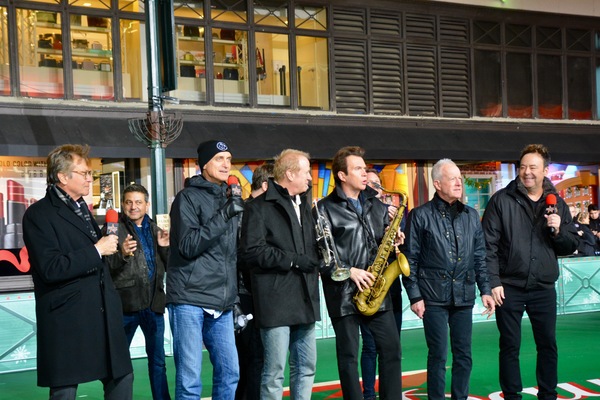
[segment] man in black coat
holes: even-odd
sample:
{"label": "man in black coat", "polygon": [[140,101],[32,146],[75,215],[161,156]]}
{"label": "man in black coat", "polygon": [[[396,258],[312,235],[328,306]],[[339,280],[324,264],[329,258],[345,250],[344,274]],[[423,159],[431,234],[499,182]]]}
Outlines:
{"label": "man in black coat", "polygon": [[137,329],[141,327],[145,340],[151,391],[154,400],[170,400],[166,372],[164,344],[164,313],[166,301],[164,287],[165,268],[169,254],[169,232],[161,230],[147,214],[149,206],[149,193],[143,185],[131,184],[124,189],[122,197],[122,211],[118,225],[119,251],[107,258],[112,278],[123,303],[123,325],[130,345]]}
{"label": "man in black coat", "polygon": [[411,309],[423,322],[428,351],[427,366],[427,394],[429,400],[441,400],[445,398],[445,381],[449,331],[452,354],[452,371],[451,399],[466,400],[469,396],[469,384],[472,365],[471,346],[473,309],[476,297],[476,284],[480,290],[485,315],[491,316],[494,311],[494,302],[492,298],[485,263],[485,244],[478,211],[462,203],[463,187],[461,171],[450,159],[441,159],[433,166],[431,176],[436,191],[432,200],[412,210],[408,217],[405,252],[410,266],[410,275],[403,280],[411,305]]}
{"label": "man in black coat", "polygon": [[320,311],[318,281],[318,261],[314,222],[311,212],[311,173],[309,155],[301,151],[288,149],[281,152],[274,164],[274,178],[270,180],[266,193],[247,203],[243,216],[240,253],[243,262],[251,268],[251,280],[256,317],[265,350],[260,399],[282,399],[285,363],[290,350],[290,389],[292,398],[310,400],[316,367],[316,349],[315,322],[320,320]]}
{"label": "man in black coat", "polygon": [[[538,144],[532,144],[525,147],[521,153],[518,177],[493,195],[486,207],[482,222],[486,243],[486,261],[493,297],[496,304],[496,321],[500,334],[499,379],[504,399],[522,399],[522,384],[519,361],[521,338],[521,320],[526,310],[533,330],[537,353],[536,375],[538,386],[537,398],[541,400],[553,400],[557,398],[558,368],[558,353],[556,339],[557,292],[554,285],[559,275],[557,256],[573,254],[577,246],[576,234],[566,203],[559,197],[555,187],[547,177],[550,156],[545,146]],[[556,207],[548,210],[545,199],[550,195],[556,196]]]}
{"label": "man in black coat", "polygon": [[28,251],[33,274],[37,324],[37,359],[38,385],[50,387],[50,399],[75,399],[78,384],[99,379],[104,383],[105,399],[123,400],[132,398],[133,375],[127,341],[122,325],[121,303],[103,258],[117,251],[117,238],[114,234],[102,237],[99,229],[82,197],[88,195],[92,180],[92,173],[88,165],[89,146],[63,145],[53,150],[47,158],[47,175],[48,189],[45,197],[28,208],[23,219],[24,240]]}
{"label": "man in black coat", "polygon": [[363,159],[364,151],[361,147],[348,146],[338,150],[332,162],[332,171],[336,184],[334,191],[318,203],[319,211],[328,221],[340,261],[351,273],[350,279],[335,282],[331,277],[332,267],[328,266],[321,271],[324,293],[328,311],[336,336],[336,348],[338,368],[344,400],[363,400],[358,370],[359,324],[363,323],[368,327],[374,337],[378,353],[380,378],[379,393],[381,399],[398,399],[402,391],[400,342],[393,311],[392,301],[389,291],[385,296],[378,311],[371,316],[362,315],[357,309],[352,300],[357,291],[361,291],[372,286],[374,282],[374,275],[367,270],[374,260],[386,228],[389,224],[388,207],[376,198],[377,191],[367,186],[366,164]]}

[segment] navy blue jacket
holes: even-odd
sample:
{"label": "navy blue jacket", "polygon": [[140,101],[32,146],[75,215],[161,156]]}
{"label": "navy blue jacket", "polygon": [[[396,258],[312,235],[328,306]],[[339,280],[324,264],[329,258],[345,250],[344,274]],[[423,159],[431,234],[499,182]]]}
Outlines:
{"label": "navy blue jacket", "polygon": [[476,210],[457,201],[457,213],[453,221],[449,209],[450,205],[436,195],[432,200],[412,210],[408,217],[407,225],[405,253],[410,266],[410,275],[402,280],[412,305],[422,299],[427,305],[448,306],[473,306],[476,296],[476,283],[482,296],[491,294],[485,263],[485,244],[479,216]]}

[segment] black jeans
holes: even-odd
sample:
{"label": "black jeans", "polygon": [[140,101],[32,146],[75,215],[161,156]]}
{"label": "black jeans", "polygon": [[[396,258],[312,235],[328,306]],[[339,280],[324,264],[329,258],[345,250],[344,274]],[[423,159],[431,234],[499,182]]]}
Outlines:
{"label": "black jeans", "polygon": [[557,398],[558,370],[557,372],[558,356],[556,337],[556,303],[557,297],[555,288],[528,290],[508,285],[504,285],[505,300],[502,306],[496,308],[496,320],[500,335],[500,348],[499,365],[500,385],[505,399],[521,399],[522,383],[519,361],[519,355],[521,343],[521,324],[523,313],[527,312],[532,328],[537,350],[537,358],[536,373],[538,388],[538,399],[544,400],[549,399],[553,400]]}
{"label": "black jeans", "polygon": [[402,389],[400,342],[393,311],[381,311],[369,317],[357,314],[336,318],[332,318],[332,323],[336,336],[336,349],[338,368],[344,400],[362,400],[363,398],[358,371],[359,329],[359,323],[363,323],[368,327],[374,338],[379,360],[380,381],[379,388],[380,399],[398,399]]}
{"label": "black jeans", "polygon": [[[106,378],[101,380],[104,388],[104,400],[133,400],[133,372],[126,375],[115,379],[111,378]],[[50,388],[49,395],[49,400],[75,400],[78,385],[71,385],[73,386],[54,387]]]}
{"label": "black jeans", "polygon": [[448,327],[450,331],[450,340],[452,352],[452,364],[451,399],[456,400],[464,400],[468,398],[469,392],[469,383],[472,366],[471,346],[472,338],[472,306],[459,307],[451,306],[436,306],[426,305],[423,321],[425,336],[428,348],[427,369],[427,391],[429,400],[445,400],[445,385],[446,365],[448,350]]}

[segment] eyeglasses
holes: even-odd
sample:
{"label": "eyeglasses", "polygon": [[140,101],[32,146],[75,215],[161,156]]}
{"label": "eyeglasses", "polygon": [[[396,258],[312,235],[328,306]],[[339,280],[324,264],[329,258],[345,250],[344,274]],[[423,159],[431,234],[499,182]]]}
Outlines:
{"label": "eyeglasses", "polygon": [[92,177],[93,172],[92,170],[82,171],[77,171],[73,170],[72,173],[75,173],[85,178]]}

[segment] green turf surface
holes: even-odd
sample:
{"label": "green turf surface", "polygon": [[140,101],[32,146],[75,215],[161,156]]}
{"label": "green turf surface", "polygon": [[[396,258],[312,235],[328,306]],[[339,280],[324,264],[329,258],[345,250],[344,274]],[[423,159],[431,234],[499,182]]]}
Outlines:
{"label": "green turf surface", "polygon": [[[566,384],[570,383],[600,393],[600,312],[593,313],[563,315],[558,317],[557,331],[559,350],[559,382]],[[495,322],[475,323],[473,338],[473,369],[470,394],[475,397],[487,399],[489,395],[499,390],[497,381],[498,369],[498,335]],[[0,400],[47,399],[48,389],[36,387],[36,371],[0,374]],[[317,340],[318,348],[318,358],[316,382],[313,399],[342,398],[338,388],[329,386],[324,388],[319,388],[318,383],[336,381],[338,377],[336,364],[334,339]],[[403,373],[426,369],[426,349],[422,329],[415,329],[402,332],[403,361]],[[521,358],[523,381],[525,388],[535,386],[535,347],[528,321],[524,319]],[[135,370],[134,399],[139,400],[151,399],[145,358],[133,361]],[[80,385],[77,398],[92,400],[102,400],[102,388],[99,381]],[[203,361],[203,397],[209,397],[211,388],[211,369],[207,354]],[[405,378],[405,391],[413,389],[415,398],[425,398],[426,383],[420,383],[407,387],[408,378]],[[173,357],[167,357],[168,377],[171,393],[174,394],[174,372]],[[559,389],[560,394],[566,398],[577,398],[567,390]],[[447,372],[447,391],[449,392],[451,370]],[[422,378],[422,374],[410,379],[417,382]],[[535,399],[533,395],[526,395],[524,399]],[[568,389],[572,386],[562,385]]]}

